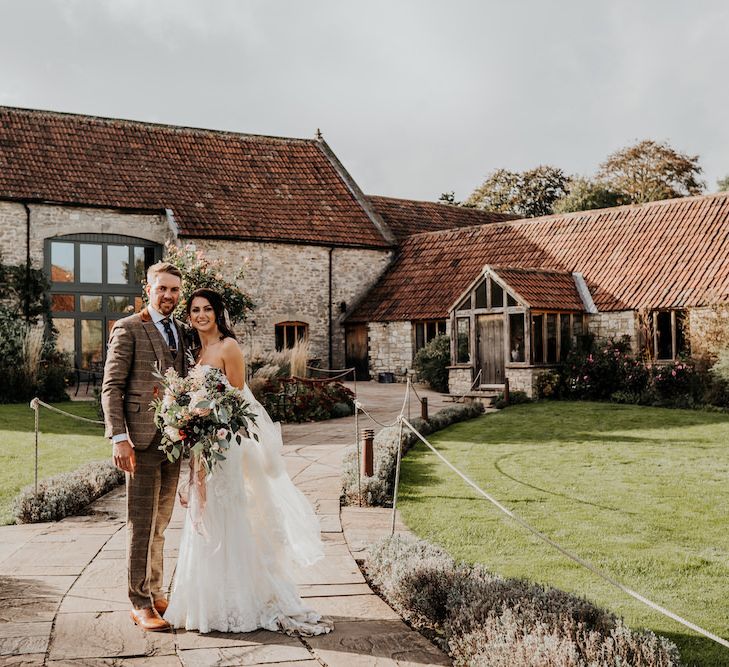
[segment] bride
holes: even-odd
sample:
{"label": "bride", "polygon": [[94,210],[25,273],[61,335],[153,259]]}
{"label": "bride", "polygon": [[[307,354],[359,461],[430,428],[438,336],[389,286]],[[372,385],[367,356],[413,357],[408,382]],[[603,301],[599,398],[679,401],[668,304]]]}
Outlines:
{"label": "bride", "polygon": [[223,371],[231,385],[242,389],[256,417],[250,428],[259,438],[243,437],[241,446],[233,444],[211,474],[203,479],[200,472],[189,484],[189,497],[172,592],[164,618],[174,627],[201,631],[248,632],[261,628],[293,634],[314,635],[332,631],[332,624],[302,602],[293,579],[294,565],[309,566],[324,556],[318,520],[305,496],[293,484],[284,468],[280,425],[273,422],[244,382],[244,360],[234,334],[225,321],[223,299],[217,292],[205,288],[194,291],[187,303],[188,320],[200,342],[197,364],[216,367]]}

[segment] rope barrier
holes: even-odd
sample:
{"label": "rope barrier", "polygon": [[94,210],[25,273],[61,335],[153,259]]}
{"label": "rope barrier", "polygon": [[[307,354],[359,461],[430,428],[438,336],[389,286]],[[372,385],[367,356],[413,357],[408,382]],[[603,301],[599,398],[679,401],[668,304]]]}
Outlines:
{"label": "rope barrier", "polygon": [[[500,510],[539,539],[545,542],[567,557],[618,589],[663,615],[729,649],[729,641],[718,636],[685,619],[624,585],[580,557],[572,553],[528,523],[503,505],[499,501],[482,489],[446,459],[404,416],[400,416],[398,420],[405,424],[443,463],[465,481],[471,487]],[[395,490],[393,505],[392,535],[394,532],[395,516],[397,495]],[[396,470],[396,485],[399,480],[399,469]],[[398,455],[398,469],[402,460]]]}
{"label": "rope barrier", "polygon": [[30,404],[31,409],[37,410],[36,406],[42,406],[49,410],[75,419],[81,421],[94,424],[104,425],[104,421],[90,419],[64,411],[46,403],[37,398],[33,398]]}
{"label": "rope barrier", "polygon": [[93,420],[61,410],[40,400],[36,397],[30,401],[30,407],[34,412],[34,431],[35,439],[34,466],[34,491],[37,496],[38,490],[39,451],[40,412],[40,408],[43,407],[53,412],[81,421],[94,424],[104,425],[104,421]]}

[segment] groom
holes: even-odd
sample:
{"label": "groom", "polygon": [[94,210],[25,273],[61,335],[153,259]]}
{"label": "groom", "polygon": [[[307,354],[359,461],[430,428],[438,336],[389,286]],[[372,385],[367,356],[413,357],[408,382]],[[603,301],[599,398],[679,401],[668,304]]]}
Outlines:
{"label": "groom", "polygon": [[183,325],[172,316],[180,297],[182,277],[178,268],[166,262],[159,262],[148,268],[146,290],[149,306],[138,313],[117,321],[110,334],[101,397],[106,426],[106,436],[113,440],[113,459],[116,466],[126,472],[128,586],[132,620],[143,629],[150,631],[167,630],[171,626],[161,617],[168,605],[163,590],[163,560],[164,532],[170,520],[175,500],[180,462],[170,463],[158,446],[162,440],[154,422],[154,414],[149,408],[159,382],[153,375],[156,366],[163,373],[172,366],[183,376],[187,371]]}

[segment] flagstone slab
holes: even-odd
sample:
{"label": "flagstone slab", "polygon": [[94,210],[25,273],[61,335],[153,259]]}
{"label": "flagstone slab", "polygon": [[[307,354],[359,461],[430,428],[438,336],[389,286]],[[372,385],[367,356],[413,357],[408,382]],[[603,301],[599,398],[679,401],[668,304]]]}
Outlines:
{"label": "flagstone slab", "polygon": [[45,652],[39,653],[14,655],[0,656],[0,667],[43,667],[45,660]]}
{"label": "flagstone slab", "polygon": [[[261,630],[245,633],[236,633],[218,632],[200,633],[196,631],[175,630],[177,644],[180,650],[185,650],[215,648],[224,648],[246,646],[259,646],[263,645],[272,646],[301,646],[301,642],[296,638],[281,633]],[[311,658],[308,654],[305,658]]]}
{"label": "flagstone slab", "polygon": [[94,589],[107,588],[121,588],[126,589],[128,582],[127,564],[125,558],[123,561],[119,559],[103,559],[97,558],[88,565],[76,582],[73,587],[74,591],[82,590],[88,588]]}
{"label": "flagstone slab", "polygon": [[313,504],[316,513],[320,515],[327,515],[331,514],[335,515],[339,515],[340,511],[340,503],[338,499],[316,499]]}
{"label": "flagstone slab", "polygon": [[6,622],[0,623],[0,639],[23,637],[40,637],[47,636],[51,633],[52,622],[46,621],[41,622]]}
{"label": "flagstone slab", "polygon": [[44,636],[27,636],[0,638],[0,656],[4,656],[30,654],[45,653],[47,649],[49,639],[48,634]]}
{"label": "flagstone slab", "polygon": [[88,535],[82,532],[77,534],[76,539],[70,542],[57,542],[46,544],[33,541],[26,544],[0,565],[0,574],[40,574],[39,568],[46,568],[46,573],[53,573],[60,574],[60,572],[52,572],[50,568],[75,568],[86,566],[106,542],[108,538],[106,534],[96,535]]}
{"label": "flagstone slab", "polygon": [[364,577],[352,557],[332,556],[323,559],[312,566],[305,568],[294,568],[293,576],[297,584],[333,584],[364,583]]}
{"label": "flagstone slab", "polygon": [[0,624],[14,622],[27,622],[52,621],[58,609],[61,600],[61,596],[34,597],[25,595],[23,597],[4,599],[0,601]]}
{"label": "flagstone slab", "polygon": [[342,531],[339,515],[328,514],[326,515],[319,515],[321,532],[337,533]]}
{"label": "flagstone slab", "polygon": [[179,659],[176,655],[170,655],[166,656],[147,656],[139,658],[97,658],[66,660],[52,660],[46,663],[47,667],[181,667],[181,663]]}
{"label": "flagstone slab", "polygon": [[0,544],[0,563],[9,558],[9,557],[23,546],[24,542],[10,542],[6,543],[4,542]]}
{"label": "flagstone slab", "polygon": [[183,650],[179,654],[183,667],[214,667],[243,666],[292,662],[310,660],[311,655],[298,641],[296,645],[261,645],[220,648]]}
{"label": "flagstone slab", "polygon": [[169,632],[144,632],[131,621],[129,611],[116,611],[105,613],[73,613],[59,614],[56,619],[53,638],[50,645],[49,659],[54,660],[85,658],[133,657],[171,655],[175,653],[174,636]]}
{"label": "flagstone slab", "polygon": [[400,620],[381,620],[377,621],[340,621],[332,634],[306,638],[316,657],[330,667],[388,667],[394,666],[407,667],[418,667],[426,665],[451,665],[450,659],[418,633],[412,630]]}
{"label": "flagstone slab", "polygon": [[[346,506],[341,509],[341,521],[346,540],[352,553],[357,557],[365,551],[376,542],[391,535],[392,527],[392,508]],[[396,513],[395,532],[399,534],[413,534],[402,521],[399,513]]]}
{"label": "flagstone slab", "polygon": [[312,584],[299,586],[299,592],[302,598],[321,597],[335,596],[339,597],[343,596],[371,594],[369,586],[365,583],[357,583],[353,584]]}
{"label": "flagstone slab", "polygon": [[307,598],[307,604],[323,615],[332,619],[336,625],[345,621],[355,621],[400,620],[399,615],[394,611],[378,596],[371,592],[367,594],[344,596],[314,597]]}
{"label": "flagstone slab", "polygon": [[125,611],[130,609],[127,586],[111,588],[81,588],[74,586],[64,598],[58,610],[58,614],[71,613]]}
{"label": "flagstone slab", "polygon": [[126,559],[126,550],[118,549],[109,549],[105,547],[100,551],[95,560],[115,560]]}
{"label": "flagstone slab", "polygon": [[16,598],[20,596],[31,597],[55,597],[59,599],[68,591],[75,581],[76,576],[59,576],[47,575],[30,577],[22,576],[0,576],[0,600]]}

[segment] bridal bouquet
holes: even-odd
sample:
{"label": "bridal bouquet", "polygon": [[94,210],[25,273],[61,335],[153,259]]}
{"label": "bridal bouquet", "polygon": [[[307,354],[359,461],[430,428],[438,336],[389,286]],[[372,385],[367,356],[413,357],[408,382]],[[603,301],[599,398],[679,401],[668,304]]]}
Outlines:
{"label": "bridal bouquet", "polygon": [[[225,453],[235,441],[239,445],[243,437],[240,431],[255,422],[255,416],[241,390],[231,386],[221,369],[208,366],[194,366],[184,379],[172,367],[163,374],[155,373],[164,387],[163,395],[159,397],[159,391],[155,389],[155,398],[152,402],[155,412],[155,422],[162,434],[162,443],[160,447],[170,461],[174,461],[187,452],[199,460],[207,473],[211,473],[216,463],[226,459]],[[258,440],[256,433],[250,433],[254,439]]]}

